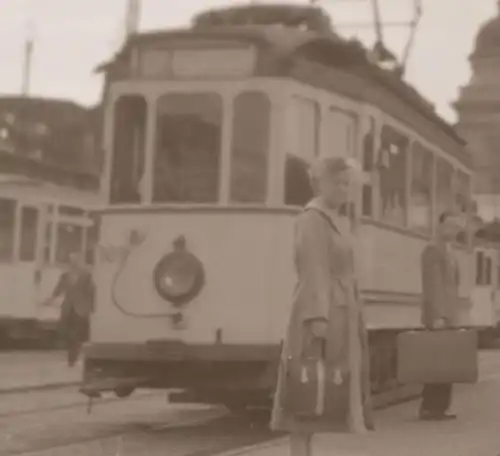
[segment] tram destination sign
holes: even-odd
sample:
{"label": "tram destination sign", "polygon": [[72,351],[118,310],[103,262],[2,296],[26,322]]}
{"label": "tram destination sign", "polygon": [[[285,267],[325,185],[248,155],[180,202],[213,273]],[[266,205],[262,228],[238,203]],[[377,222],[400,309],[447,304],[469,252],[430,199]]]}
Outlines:
{"label": "tram destination sign", "polygon": [[209,49],[163,49],[159,48],[143,49],[139,51],[138,66],[134,72],[141,78],[156,79],[172,78],[177,79],[219,78],[223,77],[236,78],[247,77],[253,73],[256,60],[256,53],[254,47],[230,47],[232,48]]}

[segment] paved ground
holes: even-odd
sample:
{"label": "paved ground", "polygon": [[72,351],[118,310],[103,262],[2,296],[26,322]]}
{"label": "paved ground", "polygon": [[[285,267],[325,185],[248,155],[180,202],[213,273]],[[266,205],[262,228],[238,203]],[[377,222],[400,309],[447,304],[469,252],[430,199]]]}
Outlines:
{"label": "paved ground", "polygon": [[[476,456],[499,456],[500,452],[500,351],[482,353],[481,372],[481,382],[476,385],[456,387],[454,409],[460,416],[456,422],[432,423],[418,422],[415,417],[417,403],[408,403],[378,412],[377,417],[377,431],[362,436],[344,435],[318,435],[314,442],[314,456]],[[288,456],[288,440],[282,439],[263,447],[255,447],[236,453],[242,456]]]}
{"label": "paved ground", "polygon": [[266,420],[252,422],[231,416],[223,409],[203,406],[169,405],[163,392],[137,394],[126,400],[111,400],[98,402],[90,415],[86,411],[86,404],[83,398],[73,391],[66,389],[62,391],[49,390],[26,393],[5,394],[0,396],[0,456],[160,456],[212,456],[228,450],[268,440],[273,437],[268,429]]}
{"label": "paved ground", "polygon": [[[125,400],[110,398],[96,403],[91,415],[87,414],[86,401],[73,386],[49,390],[31,390],[12,393],[0,392],[0,456],[213,456],[226,454],[245,456],[288,456],[286,441],[279,439],[268,430],[268,421],[260,416],[245,419],[232,416],[221,408],[168,404],[164,392],[140,392]],[[455,423],[422,423],[415,420],[415,402],[377,412],[377,431],[364,436],[318,436],[315,442],[315,456],[500,456],[500,350],[481,354],[481,384],[457,388],[455,406],[461,418]],[[44,354],[0,355],[0,361],[27,376],[43,379],[40,369],[47,373],[43,358],[47,355],[53,368],[65,373],[64,357]],[[264,448],[254,445],[263,443],[269,445]]]}
{"label": "paved ground", "polygon": [[58,351],[48,351],[32,352],[21,351],[17,352],[0,352],[0,393],[15,389],[36,388],[45,386],[77,383],[80,379],[81,375],[80,368],[76,367],[72,369],[68,368],[65,362],[65,353]]}

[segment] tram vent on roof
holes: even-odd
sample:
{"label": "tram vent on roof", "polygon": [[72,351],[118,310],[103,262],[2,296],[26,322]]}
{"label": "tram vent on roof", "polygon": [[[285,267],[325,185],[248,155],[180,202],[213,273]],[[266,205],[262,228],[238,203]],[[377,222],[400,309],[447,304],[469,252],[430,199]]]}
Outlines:
{"label": "tram vent on roof", "polygon": [[328,33],[332,32],[332,26],[329,15],[322,9],[317,7],[306,5],[297,5],[269,4],[265,5],[247,5],[234,7],[206,10],[193,18],[193,28],[205,28],[231,26],[274,26],[278,25],[286,27],[292,27],[299,28],[319,33]]}

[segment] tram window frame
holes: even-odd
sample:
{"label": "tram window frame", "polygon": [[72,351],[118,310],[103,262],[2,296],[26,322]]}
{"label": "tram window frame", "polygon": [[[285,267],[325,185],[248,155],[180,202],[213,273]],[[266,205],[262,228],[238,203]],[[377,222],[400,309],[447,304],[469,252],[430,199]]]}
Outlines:
{"label": "tram window frame", "polygon": [[[0,242],[0,262],[14,262],[14,246],[16,226],[16,216],[18,201],[12,198],[0,197],[0,233],[2,236],[2,242]],[[6,242],[4,236],[5,231],[7,231]]]}
{"label": "tram window frame", "polygon": [[[233,115],[232,124],[229,188],[229,202],[238,203],[262,204],[266,202],[269,190],[268,183],[270,160],[272,105],[271,99],[266,92],[257,90],[249,90],[238,93],[233,100]],[[247,162],[249,157],[256,162],[244,168],[246,158]],[[252,109],[258,113],[251,118],[246,118],[250,114],[256,114]],[[257,97],[252,100],[246,97]],[[251,104],[243,104],[249,100]],[[256,139],[259,143],[255,146]],[[246,152],[250,148],[250,153]],[[238,123],[241,119],[242,124]]]}
{"label": "tram window frame", "polygon": [[[36,260],[38,248],[38,229],[40,221],[40,212],[38,207],[26,205],[22,205],[20,213],[19,230],[19,256],[18,260],[21,262],[32,262]],[[35,216],[30,222],[28,228],[25,223],[27,213]]]}
{"label": "tram window frame", "polygon": [[[227,178],[222,171],[222,159],[224,116],[224,101],[221,93],[214,90],[205,90],[203,91],[175,92],[165,92],[157,98],[155,115],[156,131],[154,140],[155,148],[153,168],[158,174],[153,173],[152,186],[152,203],[157,204],[220,204],[220,191],[223,180]],[[197,157],[201,154],[180,154],[178,149],[181,145],[186,151],[186,144],[190,147],[194,146],[199,148],[201,144],[196,144],[193,138],[200,138],[199,129],[204,128],[208,136],[209,129],[212,135],[213,151],[206,150],[205,154],[209,159],[211,154],[217,158],[210,175],[206,169],[201,170],[205,176],[215,176],[212,182],[207,179],[211,194],[207,199],[208,192],[199,190],[196,177],[186,182],[185,176],[186,172],[195,173],[200,165],[195,163],[189,163],[190,158]],[[167,150],[167,145],[163,144],[168,138],[168,134],[160,127],[162,108],[164,117],[177,117],[176,122],[181,122],[183,117],[191,120],[191,128],[198,127],[198,135],[187,136],[188,130],[184,131],[184,137],[175,138],[169,149],[175,153],[162,154],[160,150]],[[204,106],[205,112],[189,112],[188,98],[205,97],[217,101],[211,106]],[[168,113],[174,104],[167,101],[177,98],[176,106],[182,106],[183,112]],[[208,122],[205,117],[209,111],[215,111],[217,115]],[[177,162],[177,170],[170,171],[173,163]],[[161,165],[160,157],[168,163]],[[186,143],[186,139],[191,139],[192,144]],[[174,127],[172,131],[178,132],[179,128]],[[179,178],[182,173],[185,179]],[[156,177],[163,177],[162,181]],[[170,179],[164,179],[169,175]],[[178,102],[183,99],[183,103]]]}
{"label": "tram window frame", "polygon": [[[380,131],[380,141],[378,155],[376,162],[378,177],[377,195],[378,219],[381,223],[392,226],[408,229],[409,211],[408,185],[410,176],[408,172],[409,168],[411,138],[400,130],[388,123],[384,123]],[[390,168],[392,162],[391,158],[395,153],[397,147],[403,158],[401,166],[404,172],[395,173],[402,180],[399,185],[393,184],[391,187],[390,182],[386,183],[382,174],[383,170]],[[386,216],[384,210],[385,206],[384,201],[390,197],[389,193],[398,193],[402,196],[402,199],[400,211],[401,215],[395,221],[394,210],[390,217]]]}

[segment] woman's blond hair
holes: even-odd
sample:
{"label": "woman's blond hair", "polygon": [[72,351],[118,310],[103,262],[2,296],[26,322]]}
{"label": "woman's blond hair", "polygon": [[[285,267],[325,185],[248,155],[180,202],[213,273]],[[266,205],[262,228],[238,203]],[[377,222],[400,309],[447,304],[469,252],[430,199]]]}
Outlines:
{"label": "woman's blond hair", "polygon": [[317,183],[324,175],[333,177],[345,171],[353,171],[357,169],[357,164],[354,159],[342,157],[322,157],[315,160],[311,165],[309,169],[309,176],[312,188],[316,191],[317,189]]}

